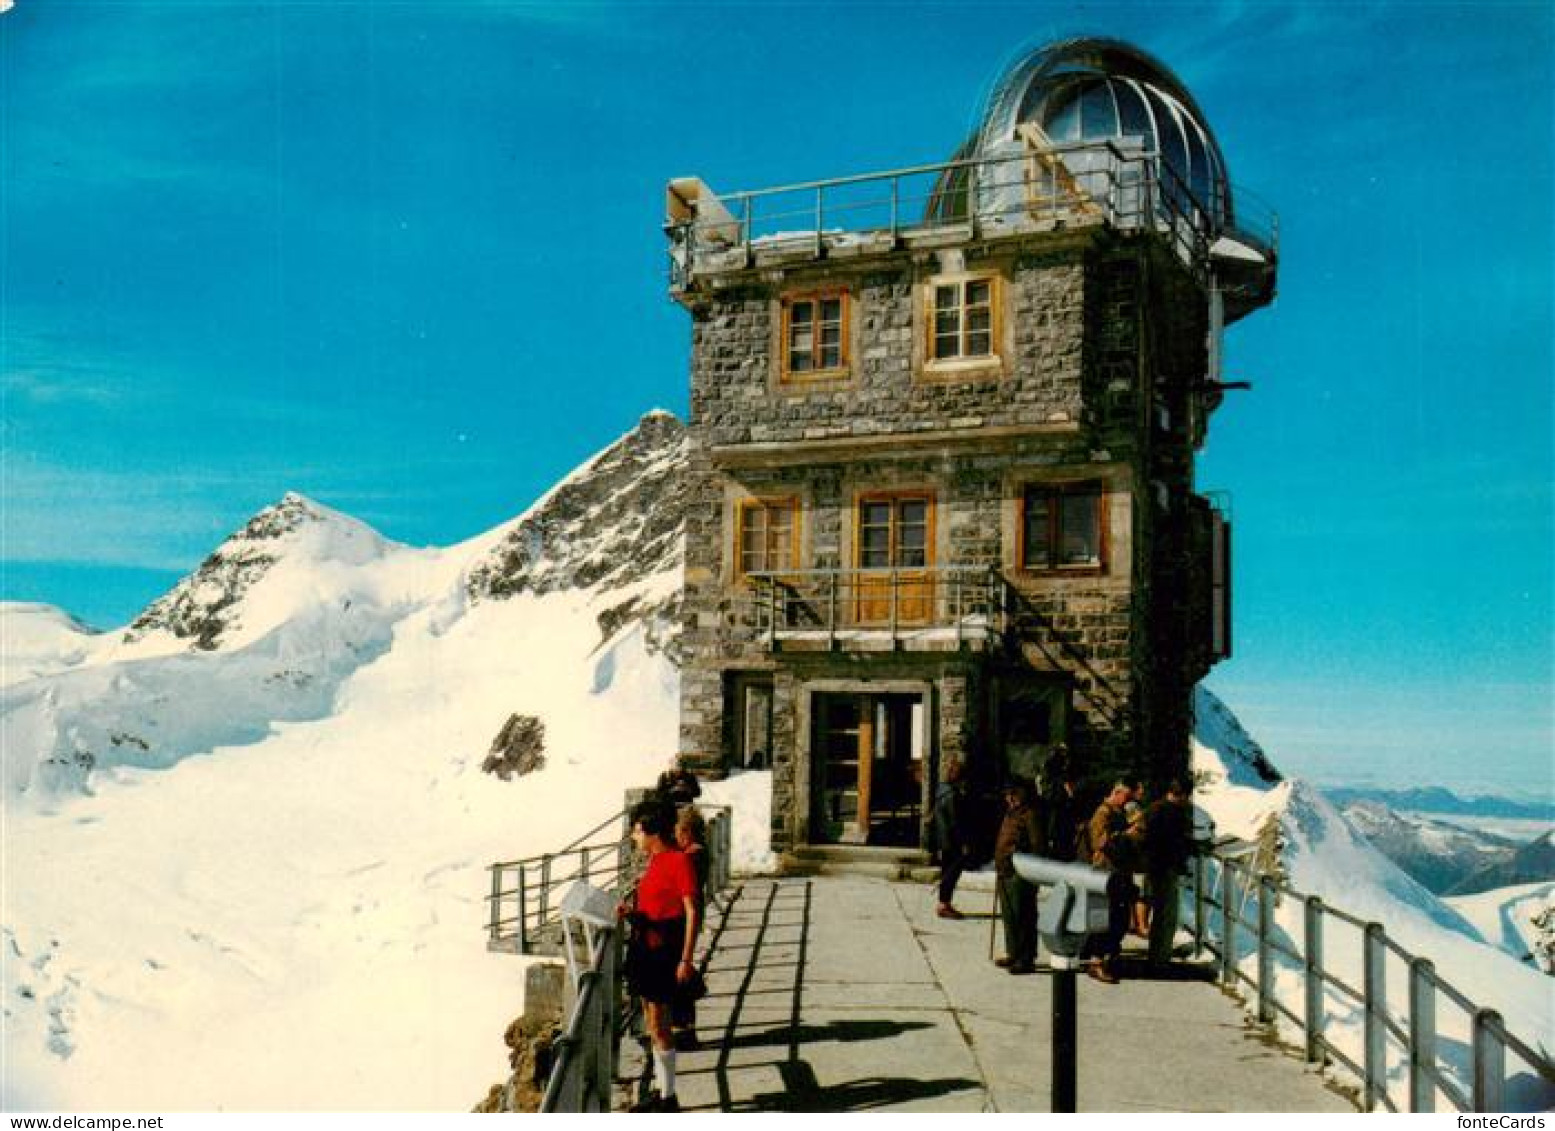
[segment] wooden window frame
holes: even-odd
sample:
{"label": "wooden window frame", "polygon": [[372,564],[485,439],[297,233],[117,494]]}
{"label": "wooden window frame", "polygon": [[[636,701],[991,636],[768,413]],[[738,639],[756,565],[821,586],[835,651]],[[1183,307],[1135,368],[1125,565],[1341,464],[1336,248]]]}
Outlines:
{"label": "wooden window frame", "polygon": [[[797,571],[800,560],[800,521],[802,513],[798,496],[743,497],[737,501],[734,528],[733,564],[735,578],[742,580],[754,572],[781,572],[784,568]],[[763,569],[746,570],[744,549],[748,515],[755,510],[769,511],[787,510],[790,517],[790,534],[789,561],[785,567],[769,561]],[[771,557],[770,526],[765,537],[764,556]]]}
{"label": "wooden window frame", "polygon": [[[1110,559],[1109,531],[1110,493],[1104,479],[1091,478],[1054,482],[1034,481],[1023,484],[1019,489],[1016,529],[1016,568],[1023,574],[1046,576],[1098,576],[1107,573]],[[1051,505],[1067,495],[1091,494],[1096,495],[1097,562],[1069,565],[1053,563],[1052,559],[1061,544],[1062,526],[1059,507]],[[1044,564],[1028,562],[1027,529],[1027,513],[1032,494],[1040,494],[1049,501],[1048,527],[1049,561]]]}
{"label": "wooden window frame", "polygon": [[[928,488],[873,491],[862,492],[856,495],[853,510],[853,564],[855,569],[876,568],[895,570],[933,569],[936,561],[935,546],[937,510],[935,492]],[[867,503],[887,502],[893,504],[907,500],[919,500],[925,502],[925,525],[924,564],[920,566],[906,566],[894,564],[883,567],[865,567],[862,562],[864,552],[862,510]],[[893,514],[889,555],[894,562],[898,555],[898,525]]]}
{"label": "wooden window frame", "polygon": [[[923,323],[920,341],[922,352],[922,372],[929,377],[1002,374],[1004,366],[1004,278],[996,269],[930,277],[924,280],[920,307]],[[936,357],[937,335],[937,299],[940,289],[948,287],[958,287],[958,344],[964,350],[968,334],[966,293],[968,286],[980,282],[989,283],[989,353],[970,355],[963,353],[950,357]]]}
{"label": "wooden window frame", "polygon": [[[787,385],[804,385],[821,382],[832,382],[849,378],[851,370],[852,300],[850,292],[843,287],[785,294],[780,300],[779,370],[781,383]],[[838,365],[796,370],[791,367],[793,314],[796,305],[811,303],[818,315],[821,303],[831,298],[839,301],[839,324]],[[811,355],[819,355],[818,335]],[[821,325],[818,318],[812,325]]]}

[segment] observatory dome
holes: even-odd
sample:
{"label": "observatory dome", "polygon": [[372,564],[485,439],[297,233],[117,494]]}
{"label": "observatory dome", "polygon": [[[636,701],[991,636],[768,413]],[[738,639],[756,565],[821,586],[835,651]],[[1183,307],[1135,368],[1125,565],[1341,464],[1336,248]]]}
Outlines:
{"label": "observatory dome", "polygon": [[967,156],[991,157],[1010,144],[1021,126],[1038,126],[1057,147],[1068,143],[1112,141],[1121,151],[1153,153],[1192,194],[1202,211],[1223,231],[1234,227],[1231,194],[1225,164],[1216,140],[1191,94],[1166,66],[1139,49],[1112,39],[1080,38],[1053,43],[1029,53],[1006,71],[989,96]]}

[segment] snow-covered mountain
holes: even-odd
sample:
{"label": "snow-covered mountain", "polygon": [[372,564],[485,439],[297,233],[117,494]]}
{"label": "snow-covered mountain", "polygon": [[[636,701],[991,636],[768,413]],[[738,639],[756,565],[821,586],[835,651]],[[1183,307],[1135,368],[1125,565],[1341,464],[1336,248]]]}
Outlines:
{"label": "snow-covered mountain", "polygon": [[[30,652],[48,672],[0,690],[0,747],[4,752],[0,954],[6,1051],[0,1107],[16,1109],[466,1109],[506,1067],[500,1035],[520,1006],[521,962],[482,951],[486,864],[560,845],[619,807],[623,786],[653,779],[674,751],[678,676],[663,646],[679,581],[678,531],[635,510],[674,506],[683,428],[668,414],[654,413],[514,521],[446,550],[406,548],[321,505],[292,494],[258,515],[126,630],[87,637],[51,613],[7,608],[8,622],[57,626]],[[545,720],[546,769],[508,782],[479,769],[493,739],[514,712]],[[5,632],[8,668],[22,661],[21,633]]]}
{"label": "snow-covered mountain", "polygon": [[[1398,812],[1377,801],[1354,801],[1340,807],[1346,818],[1378,850],[1432,892],[1439,894],[1486,890],[1505,885],[1494,881],[1497,867],[1508,864],[1517,856],[1520,846],[1516,841],[1487,832],[1408,812]],[[1485,877],[1484,886],[1462,887],[1477,875]]]}
{"label": "snow-covered mountain", "polygon": [[[395,544],[353,519],[295,494],[263,511],[123,631],[91,634],[54,609],[0,605],[6,685],[0,691],[4,877],[0,916],[5,1052],[0,1107],[147,1110],[463,1110],[504,1073],[501,1033],[519,1007],[519,960],[482,951],[486,863],[553,849],[619,807],[623,787],[652,779],[675,749],[678,686],[676,624],[684,506],[685,430],[672,416],[654,412],[514,520],[457,546],[429,550]],[[1222,703],[1202,694],[1195,756],[1200,800],[1225,832],[1247,837],[1277,874],[1351,912],[1383,921],[1402,944],[1432,957],[1466,993],[1501,1010],[1516,1033],[1552,1048],[1541,975],[1484,945],[1473,925],[1382,858],[1314,788],[1283,778]],[[506,781],[480,770],[489,745],[513,713],[544,721],[545,769]],[[753,774],[710,791],[736,803],[747,857],[764,854],[766,785]],[[1335,1009],[1335,1034],[1354,1023]]]}

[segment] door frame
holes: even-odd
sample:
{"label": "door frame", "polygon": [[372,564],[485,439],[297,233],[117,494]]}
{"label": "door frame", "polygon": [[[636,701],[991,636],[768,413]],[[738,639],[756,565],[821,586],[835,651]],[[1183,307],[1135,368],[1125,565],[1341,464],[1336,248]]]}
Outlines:
{"label": "door frame", "polygon": [[817,679],[800,682],[796,698],[794,784],[791,814],[792,844],[801,845],[812,844],[811,819],[817,782],[814,742],[814,697],[819,694],[877,695],[900,694],[919,695],[923,703],[920,739],[925,763],[920,803],[925,817],[929,813],[932,784],[937,779],[939,755],[937,736],[938,706],[935,681],[931,679],[862,680],[858,679]]}

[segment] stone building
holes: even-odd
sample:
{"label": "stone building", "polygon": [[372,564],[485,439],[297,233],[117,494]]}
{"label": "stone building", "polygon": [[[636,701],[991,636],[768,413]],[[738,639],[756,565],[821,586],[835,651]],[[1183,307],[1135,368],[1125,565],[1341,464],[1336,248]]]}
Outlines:
{"label": "stone building", "polygon": [[1093,778],[1129,771],[1157,781],[1186,768],[1194,686],[1229,649],[1229,527],[1223,511],[1195,488],[1194,458],[1225,389],[1218,367],[1222,327],[1271,301],[1275,279],[1273,223],[1232,192],[1218,144],[1190,94],[1163,65],[1126,44],[1096,39],[1059,42],[1023,58],[994,89],[977,129],[948,163],[721,197],[691,177],[668,186],[673,297],[692,315],[691,457],[686,539],[681,759],[705,775],[771,766],[775,847],[841,843],[919,846],[935,782],[952,756],[984,784],[1034,774],[1057,743]]}

